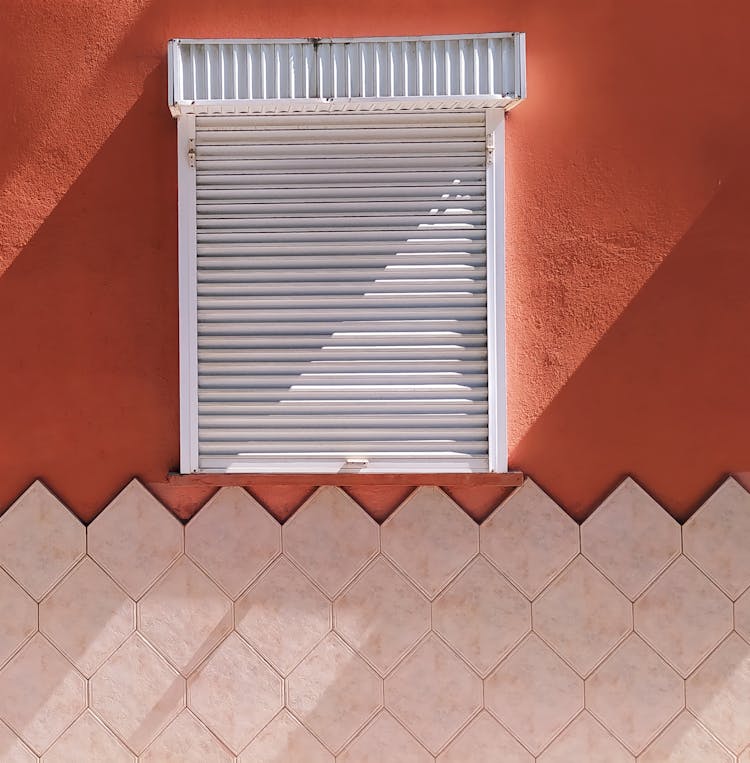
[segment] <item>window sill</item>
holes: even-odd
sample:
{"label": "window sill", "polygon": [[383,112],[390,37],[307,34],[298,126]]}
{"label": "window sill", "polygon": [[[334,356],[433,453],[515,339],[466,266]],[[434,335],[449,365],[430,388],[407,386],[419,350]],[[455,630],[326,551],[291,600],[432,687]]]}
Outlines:
{"label": "window sill", "polygon": [[296,473],[292,474],[272,473],[213,474],[209,473],[183,474],[171,472],[167,476],[167,483],[176,487],[203,486],[245,486],[266,484],[305,485],[313,486],[334,485],[343,487],[367,485],[398,486],[409,486],[434,485],[454,487],[498,486],[503,487],[516,487],[522,485],[524,477],[523,472],[513,472],[497,473],[405,473],[393,474],[371,473],[362,474],[354,473]]}

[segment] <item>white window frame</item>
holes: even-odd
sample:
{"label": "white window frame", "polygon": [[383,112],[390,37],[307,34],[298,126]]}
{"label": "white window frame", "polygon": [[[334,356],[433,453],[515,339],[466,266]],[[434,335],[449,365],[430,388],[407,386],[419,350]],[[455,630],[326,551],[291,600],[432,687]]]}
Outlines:
{"label": "white window frame", "polygon": [[[504,128],[505,108],[488,108],[484,105],[487,151],[486,178],[487,336],[488,366],[488,469],[481,472],[498,473],[507,471],[506,338],[505,333],[505,225]],[[180,413],[180,471],[185,474],[207,472],[199,468],[198,407],[198,347],[195,141],[196,113],[206,113],[201,109],[177,111],[178,135],[179,301]],[[264,471],[278,473],[294,473],[309,472],[304,463],[291,458]],[[385,471],[399,473],[431,471],[409,463],[409,455],[397,460],[398,467]],[[369,469],[365,466],[362,470],[384,472],[382,468]],[[525,83],[517,100],[525,95]],[[444,468],[435,473],[448,473]]]}

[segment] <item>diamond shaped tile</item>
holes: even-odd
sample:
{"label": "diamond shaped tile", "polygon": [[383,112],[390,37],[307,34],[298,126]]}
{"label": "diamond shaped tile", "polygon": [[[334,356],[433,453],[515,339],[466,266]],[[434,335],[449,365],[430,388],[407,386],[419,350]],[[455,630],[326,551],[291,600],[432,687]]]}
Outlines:
{"label": "diamond shaped tile", "polygon": [[138,754],[169,724],[184,706],[185,687],[183,678],[137,634],[133,634],[104,664],[89,681],[91,709]]}
{"label": "diamond shaped tile", "polygon": [[335,596],[378,551],[378,528],[374,521],[342,490],[332,487],[324,487],[317,490],[313,495],[291,518],[283,527],[283,538],[285,553],[300,565],[329,596]]}
{"label": "diamond shaped tile", "polygon": [[133,480],[121,492],[88,527],[88,552],[132,598],[138,599],[165,569],[179,556],[183,548],[183,527],[137,480]]}
{"label": "diamond shaped tile", "polygon": [[210,579],[187,558],[183,555],[139,602],[139,630],[184,676],[192,671],[232,629],[233,621],[231,602]]}
{"label": "diamond shaped tile", "polygon": [[336,759],[341,763],[381,763],[385,761],[403,761],[403,763],[432,763],[433,757],[386,711],[382,711],[361,734],[356,737]]}
{"label": "diamond shaped tile", "polygon": [[474,713],[482,707],[482,681],[450,650],[434,635],[429,635],[394,671],[385,681],[385,700],[387,709],[395,716],[435,755]]}
{"label": "diamond shaped tile", "polygon": [[90,677],[135,629],[135,604],[89,557],[85,557],[41,603],[39,609],[39,628],[71,661],[85,676]]}
{"label": "diamond shaped tile", "polygon": [[471,761],[486,763],[533,763],[534,757],[490,715],[486,711],[482,711],[448,746],[437,758],[437,763],[467,763]]}
{"label": "diamond shaped tile", "polygon": [[0,672],[0,716],[36,753],[41,754],[85,708],[86,702],[85,681],[67,660],[40,634],[36,634],[6,665]]}
{"label": "diamond shaped tile", "polygon": [[0,565],[38,601],[50,590],[53,586],[85,554],[85,529],[81,522],[50,492],[39,482],[34,482],[0,518]]}
{"label": "diamond shaped tile", "polygon": [[605,729],[585,710],[555,739],[538,759],[539,763],[570,763],[588,761],[606,763],[635,763],[635,758]]}
{"label": "diamond shaped tile", "polygon": [[2,615],[0,619],[0,666],[7,661],[10,657],[37,629],[37,606],[35,601],[14,581],[0,568],[0,611]]}
{"label": "diamond shaped tile", "polygon": [[70,763],[74,761],[106,761],[106,763],[135,763],[135,757],[90,711],[86,711],[60,736],[42,758],[43,763]]}
{"label": "diamond shaped tile", "polygon": [[362,728],[382,705],[382,683],[375,672],[335,634],[330,634],[298,665],[287,680],[287,703],[289,708],[305,726],[319,738],[331,751],[338,753],[357,731]]}
{"label": "diamond shaped tile", "polygon": [[383,674],[419,640],[430,629],[430,605],[423,595],[382,557],[378,557],[334,603],[337,632],[357,651],[375,666]]}
{"label": "diamond shaped tile", "polygon": [[637,598],[647,586],[681,551],[680,526],[668,513],[629,477],[594,511],[581,527],[581,551],[590,561],[631,599]]}
{"label": "diamond shaped tile", "polygon": [[638,759],[639,763],[734,763],[734,757],[708,733],[704,727],[688,712],[683,712],[669,725]]}
{"label": "diamond shaped tile", "polygon": [[296,567],[282,557],[243,595],[236,605],[236,629],[268,660],[285,676],[323,637],[331,628],[331,607],[328,601]]}
{"label": "diamond shaped tile", "polygon": [[403,727],[386,711],[382,711],[368,726],[364,731],[355,738],[336,759],[342,763],[379,763],[386,760],[398,760],[407,763],[431,763],[435,759]]}
{"label": "diamond shaped tile", "polygon": [[704,662],[687,680],[686,689],[687,708],[736,755],[750,744],[750,652],[750,646],[733,632]]}
{"label": "diamond shaped tile", "polygon": [[632,605],[624,595],[608,581],[583,556],[578,556],[573,562],[533,603],[534,631],[541,637],[583,677],[587,676],[608,652],[627,636],[632,628]]}
{"label": "diamond shaped tile", "polygon": [[478,529],[476,523],[442,491],[435,487],[420,487],[385,521],[381,528],[383,552],[431,599],[438,594],[442,589],[478,551]]}
{"label": "diamond shaped tile", "polygon": [[4,724],[0,722],[0,759],[5,763],[36,763],[37,758],[23,743],[18,736],[14,733]]}
{"label": "diamond shaped tile", "polygon": [[231,763],[235,757],[208,730],[189,710],[183,710],[155,740],[139,758],[140,763]]}
{"label": "diamond shaped tile", "polygon": [[530,479],[526,479],[522,487],[517,490],[487,518],[480,528],[482,553],[499,569],[513,581],[528,598],[532,599],[579,553],[579,530],[577,524],[564,512]]}
{"label": "diamond shaped tile", "polygon": [[211,657],[190,679],[188,685],[188,703],[192,711],[237,755],[261,729],[276,715],[283,705],[282,679],[234,632],[219,646]]}
{"label": "diamond shaped tile", "polygon": [[234,600],[281,550],[281,526],[259,503],[240,487],[228,487],[222,489],[194,516],[185,529],[186,553]]}
{"label": "diamond shaped tile", "polygon": [[750,535],[750,494],[733,479],[729,477],[719,488],[685,524],[683,528],[684,553],[734,601],[750,584],[750,557],[747,540]]}
{"label": "diamond shaped tile", "polygon": [[485,705],[533,754],[538,754],[565,726],[583,707],[583,681],[535,635],[531,634],[511,653],[485,681]]}
{"label": "diamond shaped tile", "polygon": [[239,759],[239,763],[281,763],[285,761],[298,761],[306,763],[334,763],[334,756],[290,714],[285,709],[271,721],[243,752]]}
{"label": "diamond shaped tile", "polygon": [[481,675],[485,675],[531,628],[531,607],[528,601],[501,575],[481,556],[469,565],[433,603],[433,628],[467,660]]}
{"label": "diamond shaped tile", "polygon": [[639,754],[658,733],[682,708],[684,700],[683,681],[661,658],[636,635],[632,634],[624,643],[619,646],[586,681],[587,707],[633,754]]}
{"label": "diamond shaped tile", "polygon": [[749,747],[739,756],[738,761],[738,763],[750,763],[750,747]]}
{"label": "diamond shaped tile", "polygon": [[657,580],[635,604],[635,630],[671,665],[685,678],[698,664],[732,629],[732,602],[684,557],[680,556]]}

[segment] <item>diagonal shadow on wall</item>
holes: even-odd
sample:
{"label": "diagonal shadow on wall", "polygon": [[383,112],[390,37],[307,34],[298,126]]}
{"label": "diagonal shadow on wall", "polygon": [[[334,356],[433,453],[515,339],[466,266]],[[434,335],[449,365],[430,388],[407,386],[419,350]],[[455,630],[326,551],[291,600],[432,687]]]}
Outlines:
{"label": "diagonal shadow on wall", "polygon": [[[629,473],[635,473],[658,501],[680,520],[686,519],[708,495],[720,475],[750,470],[750,451],[747,446],[750,399],[748,388],[750,305],[748,294],[750,271],[750,160],[742,155],[730,176],[719,185],[711,202],[527,432],[511,455],[511,468],[524,470],[561,503],[575,518],[581,520]],[[727,230],[737,231],[729,241]]]}

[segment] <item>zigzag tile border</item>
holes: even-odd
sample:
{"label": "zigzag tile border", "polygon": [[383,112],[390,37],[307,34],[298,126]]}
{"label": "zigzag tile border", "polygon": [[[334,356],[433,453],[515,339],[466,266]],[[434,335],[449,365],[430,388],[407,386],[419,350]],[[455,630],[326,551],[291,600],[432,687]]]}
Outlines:
{"label": "zigzag tile border", "polygon": [[283,527],[242,488],[223,488],[184,526],[134,479],[87,528],[40,483],[34,483],[0,518],[0,761],[21,761],[234,761],[258,763],[376,762],[437,763],[616,761],[750,762],[750,495],[730,477],[682,528],[630,478],[621,484],[580,527],[529,479],[478,526],[439,488],[420,487],[380,526],[341,489],[321,487]]}

